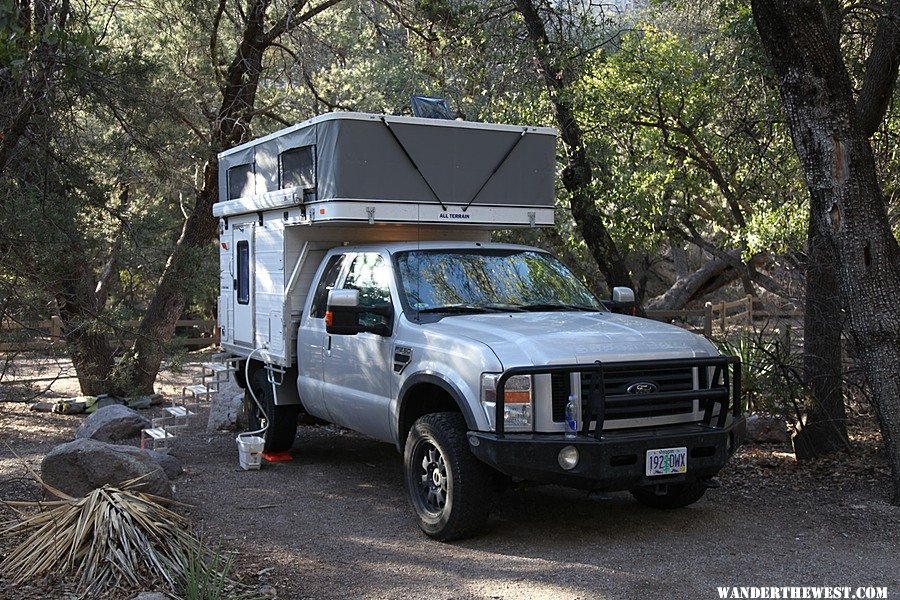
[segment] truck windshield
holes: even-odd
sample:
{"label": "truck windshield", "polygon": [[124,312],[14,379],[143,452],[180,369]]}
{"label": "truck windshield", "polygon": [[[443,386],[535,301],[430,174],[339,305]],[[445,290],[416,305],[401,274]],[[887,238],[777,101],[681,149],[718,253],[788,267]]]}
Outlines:
{"label": "truck windshield", "polygon": [[491,250],[487,249],[453,250],[422,250],[402,252],[396,255],[401,291],[408,306],[419,313],[469,313],[506,311],[601,310],[601,305],[564,265],[548,254],[530,250]]}

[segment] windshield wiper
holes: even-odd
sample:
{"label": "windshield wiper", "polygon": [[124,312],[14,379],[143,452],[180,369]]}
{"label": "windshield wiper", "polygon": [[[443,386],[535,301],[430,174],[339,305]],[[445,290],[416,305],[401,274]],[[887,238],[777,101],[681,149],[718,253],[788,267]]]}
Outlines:
{"label": "windshield wiper", "polygon": [[520,307],[509,305],[481,305],[459,304],[448,305],[435,307],[430,307],[418,310],[418,314],[439,313],[469,313],[473,314],[489,312],[491,313],[514,312],[521,312],[525,310]]}
{"label": "windshield wiper", "polygon": [[417,311],[419,314],[438,313],[477,313],[490,312],[492,310],[481,306],[469,305],[463,305],[450,305],[424,308]]}
{"label": "windshield wiper", "polygon": [[538,304],[533,304],[521,306],[522,310],[535,311],[575,311],[600,312],[600,309],[594,307],[579,305],[556,303],[536,303]]}

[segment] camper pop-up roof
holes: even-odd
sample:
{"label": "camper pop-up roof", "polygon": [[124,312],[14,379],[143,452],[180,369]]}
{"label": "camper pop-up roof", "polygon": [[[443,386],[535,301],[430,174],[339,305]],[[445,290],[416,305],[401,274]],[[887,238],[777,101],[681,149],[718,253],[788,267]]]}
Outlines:
{"label": "camper pop-up roof", "polygon": [[280,209],[300,209],[291,223],[425,223],[481,226],[491,228],[553,225],[556,132],[553,128],[515,126],[353,113],[329,113],[223,152],[219,156],[220,201],[213,207],[213,215],[223,217]]}

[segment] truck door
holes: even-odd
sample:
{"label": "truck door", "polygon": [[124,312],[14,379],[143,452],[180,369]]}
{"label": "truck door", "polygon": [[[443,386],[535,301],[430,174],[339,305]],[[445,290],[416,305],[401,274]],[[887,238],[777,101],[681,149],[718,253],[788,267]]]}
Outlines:
{"label": "truck door", "polygon": [[235,226],[232,231],[233,271],[234,280],[232,305],[233,309],[233,339],[236,344],[254,347],[254,280],[253,251],[254,231],[253,224]]}
{"label": "truck door", "polygon": [[308,314],[303,315],[298,333],[297,346],[298,370],[298,391],[306,412],[321,419],[332,420],[325,405],[323,390],[323,374],[327,335],[324,322],[328,292],[334,288],[343,267],[345,254],[334,254],[326,259],[312,293]]}
{"label": "truck door", "polygon": [[[390,410],[394,378],[392,374],[392,338],[366,332],[353,335],[326,335],[324,365],[324,396],[326,407],[334,422],[383,441],[392,442]],[[351,262],[340,288],[359,290],[359,306],[371,306],[392,302],[390,287],[390,268],[385,258],[374,252],[364,252],[350,257]],[[360,318],[383,319],[379,315],[363,313]]]}

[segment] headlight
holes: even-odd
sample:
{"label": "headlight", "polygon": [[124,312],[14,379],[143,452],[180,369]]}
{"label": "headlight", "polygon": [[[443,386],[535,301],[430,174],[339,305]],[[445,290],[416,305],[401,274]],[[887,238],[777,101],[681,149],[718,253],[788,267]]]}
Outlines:
{"label": "headlight", "polygon": [[[532,430],[532,377],[528,375],[517,375],[509,378],[504,387],[504,426],[505,430],[528,431]],[[493,428],[496,411],[496,384],[501,374],[483,374],[481,381],[481,398],[482,404],[489,421]]]}

